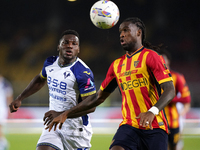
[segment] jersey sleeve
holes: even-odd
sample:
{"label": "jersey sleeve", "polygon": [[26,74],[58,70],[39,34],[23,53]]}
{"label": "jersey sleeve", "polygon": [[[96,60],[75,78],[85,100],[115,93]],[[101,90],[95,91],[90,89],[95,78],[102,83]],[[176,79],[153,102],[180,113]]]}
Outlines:
{"label": "jersey sleeve", "polygon": [[116,76],[115,75],[113,66],[114,62],[110,65],[110,66],[106,75],[106,77],[102,83],[100,89],[103,91],[111,93],[115,90],[118,85],[116,80]]}
{"label": "jersey sleeve", "polygon": [[189,103],[191,102],[191,98],[189,88],[183,75],[181,74],[176,73],[178,74],[176,74],[177,78],[175,87],[176,91],[176,95],[174,99],[171,101],[174,102]]}
{"label": "jersey sleeve", "polygon": [[52,57],[48,57],[45,61],[43,65],[43,67],[40,73],[40,76],[45,79],[47,78],[47,76],[46,72],[45,67],[50,65],[54,63],[56,61],[57,57],[58,56],[50,56]]}
{"label": "jersey sleeve", "polygon": [[81,97],[88,96],[96,93],[96,89],[95,85],[93,72],[92,72],[90,68],[86,67],[81,64],[78,64],[77,62],[77,68],[76,66],[75,74],[78,85],[78,86],[80,93]]}
{"label": "jersey sleeve", "polygon": [[156,52],[151,52],[147,57],[146,63],[148,68],[153,74],[159,84],[170,81],[173,81],[171,74],[169,70],[166,66],[165,62],[162,56],[157,54]]}

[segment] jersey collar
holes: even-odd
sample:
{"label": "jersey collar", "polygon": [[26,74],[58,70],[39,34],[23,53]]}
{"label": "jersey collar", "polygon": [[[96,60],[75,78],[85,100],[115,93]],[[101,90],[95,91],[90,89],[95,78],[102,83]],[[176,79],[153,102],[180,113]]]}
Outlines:
{"label": "jersey collar", "polygon": [[61,68],[66,67],[67,67],[73,64],[77,59],[77,56],[75,60],[75,61],[74,61],[71,63],[63,65],[59,62],[59,58],[58,60],[58,64]]}
{"label": "jersey collar", "polygon": [[144,49],[144,46],[141,46],[140,48],[135,51],[135,52],[130,55],[129,56],[128,52],[126,52],[126,56],[129,58],[130,58],[134,55],[140,52]]}

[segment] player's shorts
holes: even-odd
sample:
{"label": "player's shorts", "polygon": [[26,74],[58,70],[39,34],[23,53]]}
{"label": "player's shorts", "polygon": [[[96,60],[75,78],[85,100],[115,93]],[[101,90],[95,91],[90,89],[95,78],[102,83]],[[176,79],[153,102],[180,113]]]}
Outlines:
{"label": "player's shorts", "polygon": [[168,136],[168,141],[171,146],[175,146],[178,142],[180,138],[179,128],[173,128],[175,129],[170,128],[170,134]]}
{"label": "player's shorts", "polygon": [[[91,146],[90,141],[91,141],[92,133],[92,132],[85,131],[85,130],[81,128],[81,130],[79,129],[76,130],[78,131],[73,131],[73,134],[71,130],[66,130],[66,132],[61,132],[62,128],[61,130],[57,129],[56,130],[56,131],[53,130],[54,128],[49,132],[48,130],[43,129],[42,135],[40,137],[37,144],[37,148],[39,146],[48,146],[52,147],[57,150],[89,150]],[[71,132],[71,134],[68,133]]]}
{"label": "player's shorts", "polygon": [[126,150],[167,150],[168,142],[168,135],[165,131],[161,129],[145,130],[135,128],[129,125],[123,125],[121,126],[120,126],[115,135],[110,146],[110,150],[113,146],[120,146],[124,148]]}

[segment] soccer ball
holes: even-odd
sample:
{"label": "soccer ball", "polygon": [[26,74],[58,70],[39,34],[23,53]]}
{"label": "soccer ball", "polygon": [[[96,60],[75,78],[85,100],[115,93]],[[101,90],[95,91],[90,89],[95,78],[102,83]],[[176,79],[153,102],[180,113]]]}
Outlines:
{"label": "soccer ball", "polygon": [[109,0],[100,0],[95,3],[94,4],[91,8],[90,13],[90,18],[93,24],[97,27],[103,29],[108,29],[112,27],[117,24],[117,23],[119,19],[119,10],[116,4]]}

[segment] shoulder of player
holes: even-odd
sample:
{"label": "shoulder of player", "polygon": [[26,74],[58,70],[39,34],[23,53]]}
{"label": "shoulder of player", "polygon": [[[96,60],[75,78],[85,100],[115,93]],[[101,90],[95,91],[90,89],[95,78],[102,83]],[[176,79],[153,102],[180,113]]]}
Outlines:
{"label": "shoulder of player", "polygon": [[51,57],[47,57],[46,62],[51,62],[51,63],[55,62],[58,57],[59,56],[49,56]]}
{"label": "shoulder of player", "polygon": [[143,50],[143,54],[147,53],[146,58],[146,62],[147,66],[155,67],[156,65],[154,64],[160,64],[160,63],[164,64],[165,62],[163,57],[161,56],[163,55],[161,55],[156,51],[152,49],[144,48]]}
{"label": "shoulder of player", "polygon": [[146,52],[150,53],[148,54],[151,55],[160,55],[158,52],[152,49],[151,49],[144,47],[145,48],[141,51]]}
{"label": "shoulder of player", "polygon": [[157,60],[155,61],[159,60],[164,61],[163,57],[157,52],[156,51],[152,49],[144,48],[142,51],[143,54],[147,53],[146,60],[147,62],[156,63],[153,61]]}
{"label": "shoulder of player", "polygon": [[11,87],[12,87],[11,83],[5,78],[3,76],[3,80],[2,80],[4,88]]}
{"label": "shoulder of player", "polygon": [[126,54],[125,54],[120,57],[114,60],[111,64],[112,65],[117,62],[124,60],[126,58]]}
{"label": "shoulder of player", "polygon": [[49,56],[51,57],[47,57],[44,63],[44,67],[50,66],[51,65],[57,60],[58,56]]}
{"label": "shoulder of player", "polygon": [[[80,70],[83,69],[87,69],[85,68],[89,69],[88,65],[82,60],[79,58],[77,58],[76,63],[72,66],[78,70],[77,71],[80,69]],[[77,69],[77,68],[78,68],[79,69]]]}
{"label": "shoulder of player", "polygon": [[88,74],[87,73],[89,74],[92,73],[91,69],[87,66],[85,62],[84,62],[79,58],[77,58],[76,62],[71,68],[72,72],[74,72],[76,74],[80,75],[84,73]]}

